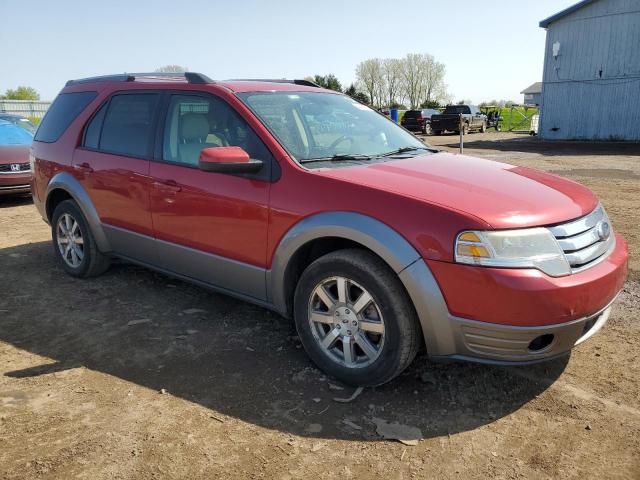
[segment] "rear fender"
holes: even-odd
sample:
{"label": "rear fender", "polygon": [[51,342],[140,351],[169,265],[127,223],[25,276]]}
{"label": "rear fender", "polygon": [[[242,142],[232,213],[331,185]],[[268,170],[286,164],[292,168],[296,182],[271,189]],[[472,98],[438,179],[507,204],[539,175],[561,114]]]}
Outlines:
{"label": "rear fender", "polygon": [[111,248],[104,231],[97,212],[88,194],[77,179],[67,172],[60,172],[53,177],[48,185],[46,193],[45,212],[47,212],[47,220],[51,222],[50,215],[54,214],[50,210],[51,193],[55,190],[61,189],[68,193],[77,203],[89,225],[99,250],[102,252],[110,252]]}

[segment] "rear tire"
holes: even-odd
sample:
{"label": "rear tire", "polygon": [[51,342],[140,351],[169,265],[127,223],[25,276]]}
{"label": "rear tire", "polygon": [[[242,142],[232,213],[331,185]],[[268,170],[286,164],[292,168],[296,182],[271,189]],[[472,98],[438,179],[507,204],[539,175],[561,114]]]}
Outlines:
{"label": "rear tire", "polygon": [[363,249],[346,249],[330,253],[314,261],[303,273],[297,285],[294,300],[294,315],[297,330],[303,345],[309,356],[320,369],[348,385],[361,386],[373,386],[386,383],[401,373],[413,360],[421,344],[421,332],[414,308],[397,275],[379,257]]}
{"label": "rear tire", "polygon": [[487,129],[487,126],[485,122],[483,122],[480,128],[480,132],[483,133],[485,133]]}
{"label": "rear tire", "polygon": [[109,258],[99,251],[95,242],[94,237],[83,214],[75,201],[71,200],[65,200],[56,206],[51,220],[53,248],[57,258],[63,268],[69,275],[80,278],[96,276],[107,270],[111,264]]}

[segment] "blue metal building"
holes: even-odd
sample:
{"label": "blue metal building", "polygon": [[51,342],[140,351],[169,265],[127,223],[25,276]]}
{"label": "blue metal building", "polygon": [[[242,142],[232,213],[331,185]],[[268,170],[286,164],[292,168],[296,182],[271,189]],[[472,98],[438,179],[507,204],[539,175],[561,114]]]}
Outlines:
{"label": "blue metal building", "polygon": [[613,140],[640,141],[640,0],[584,0],[540,22],[540,27],[547,29],[542,94],[542,106],[539,134],[543,139]]}

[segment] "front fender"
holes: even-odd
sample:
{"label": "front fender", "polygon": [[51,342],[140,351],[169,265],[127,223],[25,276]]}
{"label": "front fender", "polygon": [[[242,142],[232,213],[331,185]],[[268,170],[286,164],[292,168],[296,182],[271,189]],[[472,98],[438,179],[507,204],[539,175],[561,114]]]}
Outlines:
{"label": "front fender", "polygon": [[267,271],[267,298],[279,313],[288,316],[285,288],[285,280],[288,266],[295,253],[308,242],[325,237],[344,238],[358,243],[371,250],[383,259],[398,275],[406,290],[416,310],[421,326],[427,348],[430,354],[437,354],[445,349],[448,341],[447,337],[441,338],[447,331],[449,317],[445,301],[437,282],[426,264],[408,241],[389,226],[373,218],[353,212],[326,212],[306,218],[290,229],[280,242],[273,258],[271,269]]}
{"label": "front fender", "polygon": [[53,213],[50,209],[51,194],[54,190],[61,189],[68,193],[75,201],[78,205],[88,223],[99,250],[102,252],[108,252],[112,250],[105,234],[97,212],[87,192],[76,178],[68,172],[59,172],[52,178],[47,187],[45,205],[45,211],[47,215],[47,219],[51,221],[50,215]]}

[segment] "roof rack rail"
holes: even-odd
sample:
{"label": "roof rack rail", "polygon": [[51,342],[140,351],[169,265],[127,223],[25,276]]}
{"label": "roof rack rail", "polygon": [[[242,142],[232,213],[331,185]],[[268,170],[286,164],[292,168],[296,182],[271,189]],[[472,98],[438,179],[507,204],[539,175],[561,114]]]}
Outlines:
{"label": "roof rack rail", "polygon": [[203,84],[216,83],[207,76],[203,74],[195,72],[149,72],[147,73],[128,73],[111,75],[97,76],[67,81],[66,86],[102,81],[127,82],[134,81],[138,78],[171,78],[176,79],[181,78],[185,78],[189,84]]}
{"label": "roof rack rail", "polygon": [[283,83],[287,83],[318,88],[323,88],[316,83],[309,80],[301,79],[292,79],[294,80],[286,79],[234,79],[231,81],[245,81],[260,82]]}

